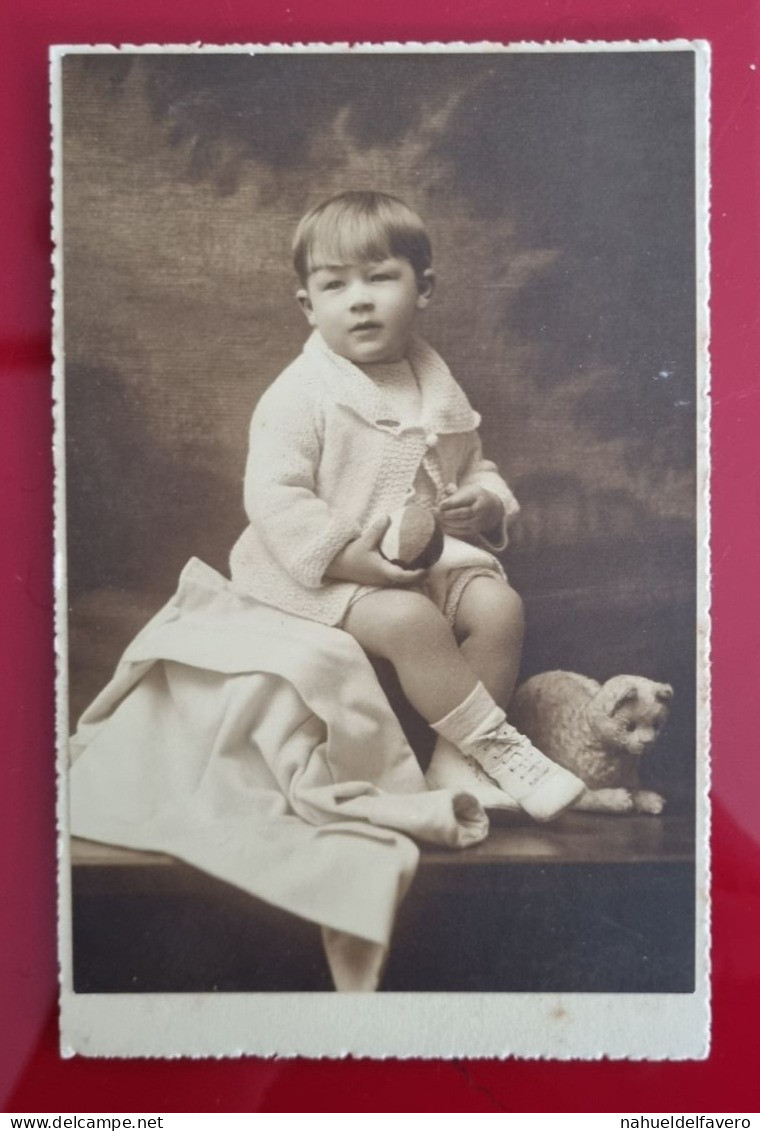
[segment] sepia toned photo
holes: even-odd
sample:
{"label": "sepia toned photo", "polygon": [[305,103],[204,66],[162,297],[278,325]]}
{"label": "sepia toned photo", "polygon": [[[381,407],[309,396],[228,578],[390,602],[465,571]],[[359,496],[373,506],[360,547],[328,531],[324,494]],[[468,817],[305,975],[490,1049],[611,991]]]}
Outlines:
{"label": "sepia toned photo", "polygon": [[66,1055],[308,1055],[701,1058],[709,1049],[706,843],[708,762],[707,47],[684,43],[260,48],[58,48],[53,51],[60,885],[62,1048]]}

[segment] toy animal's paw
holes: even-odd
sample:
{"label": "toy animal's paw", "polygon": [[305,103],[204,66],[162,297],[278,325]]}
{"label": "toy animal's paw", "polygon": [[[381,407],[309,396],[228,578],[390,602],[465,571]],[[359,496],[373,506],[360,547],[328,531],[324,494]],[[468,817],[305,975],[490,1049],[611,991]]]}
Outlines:
{"label": "toy animal's paw", "polygon": [[634,808],[634,802],[633,798],[628,790],[623,788],[607,788],[596,791],[597,795],[602,802],[603,807],[605,811],[619,813],[626,813],[631,812]]}
{"label": "toy animal's paw", "polygon": [[633,802],[637,812],[654,815],[660,814],[663,810],[666,803],[665,798],[653,791],[645,790],[637,791],[633,796]]}
{"label": "toy animal's paw", "polygon": [[634,801],[630,792],[623,788],[604,788],[593,790],[588,788],[574,805],[575,809],[592,812],[629,813],[634,810]]}

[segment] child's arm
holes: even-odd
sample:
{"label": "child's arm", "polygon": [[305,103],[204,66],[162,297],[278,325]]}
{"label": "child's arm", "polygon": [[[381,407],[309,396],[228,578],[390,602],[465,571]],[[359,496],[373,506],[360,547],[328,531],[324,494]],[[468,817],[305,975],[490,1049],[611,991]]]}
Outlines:
{"label": "child's arm", "polygon": [[251,421],[244,489],[245,507],[249,520],[280,565],[300,583],[309,588],[318,588],[332,559],[346,544],[360,535],[361,530],[351,518],[332,509],[316,494],[316,480],[321,448],[320,419],[305,388],[296,397],[281,377],[261,398]]}
{"label": "child's arm", "polygon": [[460,538],[500,531],[504,515],[504,506],[501,499],[481,486],[475,485],[459,487],[452,483],[445,488],[443,500],[439,506],[439,520],[444,532]]}
{"label": "child's arm", "polygon": [[335,557],[326,571],[325,576],[332,580],[340,580],[368,586],[381,587],[411,585],[423,579],[425,570],[406,570],[386,560],[379,552],[379,545],[391,519],[385,518],[376,522],[358,538],[347,544]]}
{"label": "child's arm", "polygon": [[281,566],[305,587],[319,588],[326,578],[376,586],[412,584],[422,576],[421,571],[405,571],[383,559],[377,549],[388,522],[382,522],[365,532],[348,516],[336,510],[317,494],[317,474],[322,444],[321,415],[305,388],[298,389],[298,396],[285,383],[272,385],[260,400],[251,422],[249,454],[246,468],[244,496],[248,518]]}
{"label": "child's arm", "polygon": [[458,482],[449,484],[445,490],[445,497],[439,508],[439,517],[444,531],[456,537],[465,538],[479,537],[490,549],[503,550],[508,543],[507,528],[509,521],[519,510],[519,506],[513,494],[499,473],[496,464],[484,458],[479,437],[473,433],[473,443],[458,477]]}

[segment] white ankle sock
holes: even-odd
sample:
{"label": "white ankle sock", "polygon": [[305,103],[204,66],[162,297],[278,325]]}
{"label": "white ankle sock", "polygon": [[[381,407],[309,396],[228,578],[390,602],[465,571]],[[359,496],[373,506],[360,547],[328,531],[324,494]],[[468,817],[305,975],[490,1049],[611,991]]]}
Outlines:
{"label": "white ankle sock", "polygon": [[501,725],[505,720],[506,716],[504,712],[496,703],[483,684],[479,682],[462,702],[439,721],[430,725],[434,730],[459,748],[481,735],[489,732]]}

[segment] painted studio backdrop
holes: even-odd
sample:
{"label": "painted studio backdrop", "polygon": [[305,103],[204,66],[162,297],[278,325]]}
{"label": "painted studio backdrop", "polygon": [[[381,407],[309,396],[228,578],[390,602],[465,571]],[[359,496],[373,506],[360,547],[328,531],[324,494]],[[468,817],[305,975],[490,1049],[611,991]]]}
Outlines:
{"label": "painted studio backdrop", "polygon": [[63,252],[71,723],[106,682],[124,645],[174,590],[180,569],[194,555],[226,574],[228,552],[245,524],[241,489],[250,414],[262,391],[300,350],[308,329],[296,303],[289,241],[306,208],[346,188],[376,188],[399,195],[423,215],[431,233],[438,287],[422,328],[482,414],[484,449],[497,463],[523,507],[503,562],[525,601],[528,623],[523,675],[561,667],[603,680],[624,671],[671,683],[676,691],[669,726],[644,775],[668,795],[671,811],[689,815],[693,804],[695,743],[695,368],[694,59],[690,51],[522,54],[203,54],[71,55],[63,60]]}

